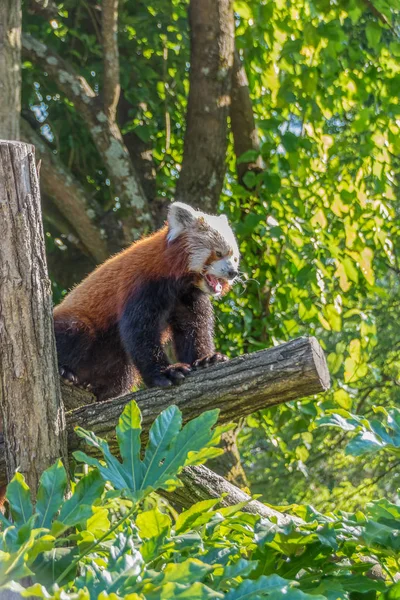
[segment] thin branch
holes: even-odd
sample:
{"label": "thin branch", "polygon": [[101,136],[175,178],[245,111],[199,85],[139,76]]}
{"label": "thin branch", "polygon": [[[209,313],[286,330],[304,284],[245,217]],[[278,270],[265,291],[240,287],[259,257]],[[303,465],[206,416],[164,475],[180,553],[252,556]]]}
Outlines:
{"label": "thin branch", "polygon": [[42,159],[41,170],[41,185],[45,194],[49,196],[57,207],[59,211],[75,231],[80,240],[97,262],[103,262],[109,255],[107,245],[100,232],[89,215],[90,213],[86,198],[87,194],[80,184],[64,166],[57,155],[53,153],[41,137],[36,133],[25,119],[21,119],[21,137],[25,141],[35,145],[38,158]]}
{"label": "thin branch", "polygon": [[53,0],[30,0],[28,7],[28,11],[33,14],[40,14],[49,20],[58,19],[59,15],[58,8],[56,4]]}
{"label": "thin branch", "polygon": [[77,111],[86,123],[98,151],[104,161],[122,207],[127,242],[139,236],[146,228],[151,226],[152,220],[150,209],[139,178],[133,165],[119,129],[115,122],[111,122],[103,110],[101,101],[84,77],[77,74],[71,65],[48,47],[28,34],[23,34],[23,54],[30,60],[39,66],[52,77],[63,94],[74,104]]}
{"label": "thin branch", "polygon": [[384,14],[373,4],[372,0],[363,0],[364,3],[377,18],[385,25],[390,29],[395,36],[395,37],[399,37],[396,31],[390,22]]}
{"label": "thin branch", "polygon": [[115,122],[116,118],[116,112],[120,94],[120,72],[118,42],[118,8],[119,0],[103,0],[102,5],[102,30],[103,52],[103,96],[104,110],[110,121]]}
{"label": "thin branch", "polygon": [[[259,139],[255,123],[247,76],[243,65],[237,50],[235,50],[232,78],[232,89],[230,114],[231,118],[231,128],[233,136],[236,158],[238,159],[245,153],[252,150],[258,153],[260,149]],[[242,185],[245,185],[243,179],[246,173],[250,171],[257,173],[263,171],[263,164],[261,156],[259,154],[255,159],[244,163],[237,163],[236,167],[239,180]]]}

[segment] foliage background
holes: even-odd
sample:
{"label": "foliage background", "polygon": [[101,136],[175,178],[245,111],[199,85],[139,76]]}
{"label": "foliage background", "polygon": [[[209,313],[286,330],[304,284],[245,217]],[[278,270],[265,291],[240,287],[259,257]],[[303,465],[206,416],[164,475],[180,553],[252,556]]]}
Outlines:
{"label": "foliage background", "polygon": [[[400,106],[399,101],[400,75],[399,0],[297,1],[250,0],[234,2],[236,44],[246,69],[259,142],[241,161],[263,159],[263,171],[249,169],[240,184],[236,172],[237,161],[231,133],[226,157],[227,171],[218,209],[228,214],[239,238],[242,255],[243,284],[217,306],[219,348],[232,356],[269,346],[302,335],[315,335],[325,348],[334,382],[333,390],[321,398],[263,411],[246,420],[240,439],[241,454],[251,489],[272,504],[312,502],[317,509],[354,509],[381,495],[398,501],[399,458],[377,453],[367,459],[344,454],[347,433],[319,426],[317,421],[328,411],[344,410],[371,417],[376,406],[393,407],[399,402],[399,328],[398,195]],[[176,0],[141,2],[126,0],[120,9],[119,42],[124,114],[119,116],[121,131],[150,156],[152,211],[159,224],[174,193],[182,162],[187,103],[190,54],[187,2]],[[25,55],[23,65],[23,115],[83,188],[99,232],[112,232],[113,252],[120,241],[120,224],[127,216],[79,111],[42,66]],[[98,6],[88,0],[57,2],[58,17],[49,20],[33,11],[24,11],[24,29],[65,58],[97,91],[102,85],[103,66]],[[96,262],[73,227],[44,193],[44,212],[50,270],[56,303],[65,291],[92,269]]]}

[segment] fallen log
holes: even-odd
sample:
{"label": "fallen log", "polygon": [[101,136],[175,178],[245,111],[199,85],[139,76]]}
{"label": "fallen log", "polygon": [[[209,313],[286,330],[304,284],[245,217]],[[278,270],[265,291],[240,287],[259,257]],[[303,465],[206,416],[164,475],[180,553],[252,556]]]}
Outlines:
{"label": "fallen log", "polygon": [[[115,429],[120,415],[126,404],[134,398],[142,411],[142,425],[145,435],[157,415],[171,404],[175,404],[182,410],[184,421],[190,420],[206,410],[220,408],[219,423],[225,423],[233,421],[267,407],[312,395],[328,389],[330,384],[328,370],[323,351],[315,338],[309,338],[299,338],[276,347],[235,358],[230,361],[196,372],[189,376],[179,388],[156,388],[146,390],[103,402],[93,403],[69,411],[66,415],[68,435],[68,449],[69,453],[79,449],[87,450],[82,439],[77,437],[73,427],[80,426],[91,431],[109,441],[111,448],[115,449]],[[1,441],[0,446],[0,485],[6,482],[4,445]],[[74,392],[70,390],[69,394],[74,396]]]}

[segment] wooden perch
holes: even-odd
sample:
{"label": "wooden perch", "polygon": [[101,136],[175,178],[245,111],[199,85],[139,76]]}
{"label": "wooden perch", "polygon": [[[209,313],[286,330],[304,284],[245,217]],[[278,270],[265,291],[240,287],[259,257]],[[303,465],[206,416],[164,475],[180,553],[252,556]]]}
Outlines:
{"label": "wooden perch", "polygon": [[[234,421],[263,408],[318,393],[329,388],[329,373],[322,349],[315,338],[300,338],[273,348],[242,356],[196,373],[186,379],[180,388],[157,388],[146,390],[100,403],[94,403],[72,410],[66,415],[68,434],[68,448],[70,453],[79,448],[87,450],[83,441],[74,434],[74,427],[79,425],[110,441],[110,446],[115,448],[115,428],[122,410],[129,401],[135,399],[142,412],[142,427],[146,433],[157,415],[171,404],[175,404],[182,410],[185,421],[192,419],[206,410],[220,408],[220,423]],[[5,482],[4,444],[0,443],[0,484]],[[69,391],[69,400],[63,395],[69,404],[73,398],[74,392]],[[80,403],[83,399],[83,394],[80,390]]]}

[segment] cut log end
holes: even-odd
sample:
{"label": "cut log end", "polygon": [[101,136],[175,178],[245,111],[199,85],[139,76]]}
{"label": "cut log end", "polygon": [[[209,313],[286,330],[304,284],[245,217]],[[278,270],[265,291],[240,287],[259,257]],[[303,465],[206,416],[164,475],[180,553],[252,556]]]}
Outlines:
{"label": "cut log end", "polygon": [[316,373],[319,379],[321,391],[326,391],[331,387],[330,375],[324,351],[319,343],[316,338],[312,336],[309,339],[310,346],[315,368]]}

